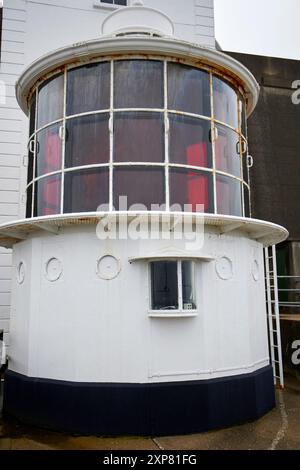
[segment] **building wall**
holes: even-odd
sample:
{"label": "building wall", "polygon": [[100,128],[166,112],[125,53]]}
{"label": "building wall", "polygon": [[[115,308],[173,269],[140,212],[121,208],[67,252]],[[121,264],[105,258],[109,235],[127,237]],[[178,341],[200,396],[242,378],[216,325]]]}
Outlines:
{"label": "building wall", "polygon": [[[101,5],[98,0],[4,0],[2,41],[0,71],[0,80],[6,85],[6,104],[0,104],[0,223],[24,217],[25,209],[26,163],[26,142],[28,131],[27,119],[20,110],[14,96],[14,85],[22,70],[34,60],[52,50],[76,42],[92,39],[100,35],[102,20],[116,7],[106,4]],[[144,5],[159,9],[169,15],[174,22],[176,36],[181,39],[202,44],[211,47],[215,46],[214,29],[214,9],[213,0],[144,0]],[[9,343],[8,331],[9,321],[12,263],[10,252],[0,248],[0,329],[6,330],[5,341]]]}
{"label": "building wall", "polygon": [[268,220],[286,227],[290,233],[290,240],[300,240],[300,186],[299,182],[300,168],[300,134],[299,130],[300,114],[300,104],[293,104],[292,96],[295,91],[292,87],[294,81],[300,80],[300,61],[249,55],[229,52],[229,54],[244,64],[255,76],[261,87],[260,98],[257,107],[248,121],[249,149],[250,153],[254,158],[254,167],[250,170],[252,197],[252,215],[256,218]]}
{"label": "building wall", "polygon": [[[23,164],[23,157],[26,148],[25,139],[25,133],[27,129],[26,119],[17,104],[14,94],[14,85],[25,64],[25,54],[26,4],[25,0],[9,0],[4,2],[2,32],[0,75],[0,81],[5,87],[5,103],[2,96],[0,108],[0,224],[23,216],[24,210],[24,202],[22,198],[24,191],[26,169]],[[0,329],[4,329],[5,333],[4,340],[9,343],[8,337],[11,290],[12,257],[10,251],[0,248]]]}

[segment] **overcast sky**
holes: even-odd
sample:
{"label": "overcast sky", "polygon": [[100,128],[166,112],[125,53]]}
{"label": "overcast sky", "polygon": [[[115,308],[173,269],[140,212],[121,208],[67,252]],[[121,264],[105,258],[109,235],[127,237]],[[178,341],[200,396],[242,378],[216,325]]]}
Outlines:
{"label": "overcast sky", "polygon": [[214,0],[215,4],[216,38],[224,50],[249,53],[251,54],[300,59],[300,0]]}

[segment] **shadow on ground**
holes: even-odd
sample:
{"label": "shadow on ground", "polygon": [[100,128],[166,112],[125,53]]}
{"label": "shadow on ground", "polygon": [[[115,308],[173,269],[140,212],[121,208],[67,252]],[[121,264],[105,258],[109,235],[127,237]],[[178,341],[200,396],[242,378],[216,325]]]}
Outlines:
{"label": "shadow on ground", "polygon": [[158,438],[154,440],[150,438],[134,438],[122,437],[118,438],[86,437],[75,436],[48,431],[26,426],[15,421],[0,418],[0,450],[141,450],[228,450],[290,450],[295,449],[300,451],[300,383],[289,377],[286,382],[286,387],[284,391],[277,391],[277,407],[257,422],[211,432],[195,435]]}

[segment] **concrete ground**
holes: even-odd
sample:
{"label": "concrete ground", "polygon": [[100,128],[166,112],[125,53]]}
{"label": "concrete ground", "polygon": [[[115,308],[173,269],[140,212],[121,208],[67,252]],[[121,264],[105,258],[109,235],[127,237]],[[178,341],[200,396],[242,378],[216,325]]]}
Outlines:
{"label": "concrete ground", "polygon": [[80,437],[47,431],[30,427],[11,421],[0,419],[0,450],[141,450],[148,450],[152,451],[163,450],[300,450],[300,382],[292,378],[287,378],[285,391],[277,391],[277,407],[257,422],[221,430],[196,435],[167,437],[153,439],[149,438],[132,438],[122,437],[118,438]]}

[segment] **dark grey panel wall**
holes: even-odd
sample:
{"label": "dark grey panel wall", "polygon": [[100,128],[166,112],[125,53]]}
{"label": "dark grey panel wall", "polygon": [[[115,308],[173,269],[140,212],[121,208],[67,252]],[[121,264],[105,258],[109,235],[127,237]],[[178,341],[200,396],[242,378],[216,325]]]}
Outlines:
{"label": "dark grey panel wall", "polygon": [[228,54],[240,61],[252,71],[261,87],[261,93],[258,105],[248,122],[249,146],[249,153],[253,155],[255,164],[251,171],[252,205],[253,217],[269,220],[284,226],[290,231],[290,239],[300,240],[300,105],[292,104],[292,83],[296,80],[300,80],[300,61],[273,58],[249,55],[229,52]]}

